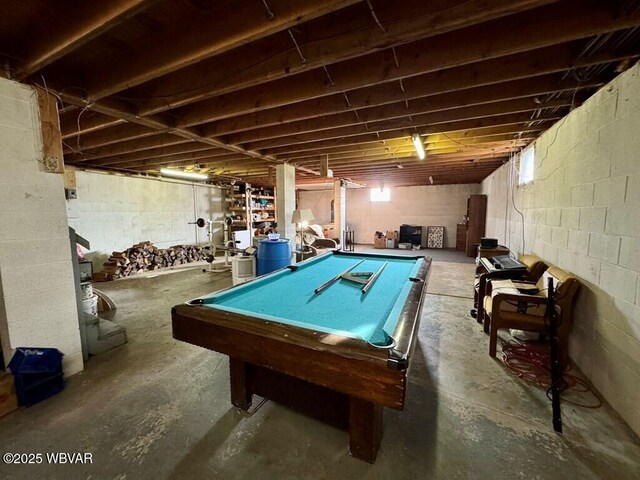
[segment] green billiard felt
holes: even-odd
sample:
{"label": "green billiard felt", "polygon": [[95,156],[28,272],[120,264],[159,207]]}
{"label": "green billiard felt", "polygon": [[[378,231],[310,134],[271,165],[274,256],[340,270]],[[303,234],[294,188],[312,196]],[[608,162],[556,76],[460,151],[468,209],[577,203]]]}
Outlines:
{"label": "green billiard felt", "polygon": [[[253,281],[204,298],[204,305],[211,307],[311,329],[365,340],[375,345],[386,346],[391,343],[390,337],[395,327],[411,286],[409,278],[415,276],[422,262],[423,258],[389,257],[373,257],[352,255],[329,254],[314,258],[301,264],[295,271],[285,269]],[[357,266],[352,272],[376,272],[386,260],[388,264],[369,291],[364,296],[361,292],[362,285],[342,279],[338,280],[319,294],[314,294],[314,289],[358,262],[364,258],[364,262]]]}

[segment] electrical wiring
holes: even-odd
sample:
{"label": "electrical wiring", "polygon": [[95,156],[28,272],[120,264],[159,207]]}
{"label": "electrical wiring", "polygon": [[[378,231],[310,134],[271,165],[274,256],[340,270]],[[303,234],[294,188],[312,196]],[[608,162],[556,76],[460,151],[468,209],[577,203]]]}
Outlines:
{"label": "electrical wiring", "polygon": [[[552,385],[551,378],[550,357],[548,352],[531,344],[514,340],[510,340],[503,346],[502,351],[503,360],[509,371],[516,376],[545,390],[546,396],[550,399]],[[599,408],[602,404],[602,400],[586,380],[571,372],[571,365],[569,365],[562,375],[559,385],[560,392],[566,394],[561,398],[564,402],[575,406],[592,409]],[[569,394],[585,394],[595,397],[595,401],[589,402],[582,402],[571,398],[567,398]]]}
{"label": "electrical wiring", "polygon": [[[526,254],[525,244],[526,246],[525,237],[525,218],[523,212],[516,206],[515,199],[515,190],[517,179],[515,173],[515,151],[511,160],[510,161],[510,167],[511,171],[510,174],[511,177],[510,182],[512,183],[511,190],[511,201],[513,209],[520,215],[522,223],[522,254]],[[522,151],[521,148],[520,155]]]}
{"label": "electrical wiring", "polygon": [[514,144],[516,140],[509,140],[502,142],[504,143],[493,148],[482,147],[477,145],[470,145],[459,141],[452,138],[446,133],[442,131],[442,135],[451,141],[464,147],[471,148],[493,152],[510,144]]}

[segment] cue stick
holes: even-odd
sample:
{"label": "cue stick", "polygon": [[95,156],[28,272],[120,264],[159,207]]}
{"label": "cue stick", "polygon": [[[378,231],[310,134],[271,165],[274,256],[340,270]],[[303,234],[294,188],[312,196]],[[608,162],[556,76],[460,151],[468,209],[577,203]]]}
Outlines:
{"label": "cue stick", "polygon": [[362,291],[362,294],[366,294],[369,289],[375,282],[386,266],[388,262],[386,261],[385,261],[377,272],[374,273],[374,274],[364,286],[361,291]]}
{"label": "cue stick", "polygon": [[349,272],[359,265],[364,262],[365,259],[362,259],[362,260],[350,267],[344,271],[338,274],[334,277],[321,285],[314,290],[314,293],[317,294],[321,293],[322,291],[341,278],[341,276]]}

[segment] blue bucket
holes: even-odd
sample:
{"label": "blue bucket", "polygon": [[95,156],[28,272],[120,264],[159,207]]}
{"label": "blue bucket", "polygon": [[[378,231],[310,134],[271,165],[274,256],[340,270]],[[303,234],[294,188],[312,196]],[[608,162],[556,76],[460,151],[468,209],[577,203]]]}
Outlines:
{"label": "blue bucket", "polygon": [[289,240],[285,239],[271,240],[266,239],[259,242],[257,254],[257,276],[266,274],[285,267],[291,265],[291,250]]}

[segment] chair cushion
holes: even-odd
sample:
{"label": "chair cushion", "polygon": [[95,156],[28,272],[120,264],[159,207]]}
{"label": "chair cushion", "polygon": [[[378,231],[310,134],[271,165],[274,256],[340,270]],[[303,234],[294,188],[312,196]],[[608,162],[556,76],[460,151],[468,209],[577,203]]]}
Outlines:
{"label": "chair cushion", "polygon": [[[506,318],[503,312],[511,312],[542,317],[544,316],[546,308],[546,304],[537,304],[524,302],[512,301],[507,300],[502,302],[500,305],[501,317]],[[484,308],[488,315],[491,315],[492,305],[493,298],[498,294],[503,294],[522,295],[518,288],[519,283],[508,280],[494,280],[491,282],[492,288],[492,292],[490,296],[486,295],[483,302]]]}
{"label": "chair cushion", "polygon": [[324,234],[323,229],[320,225],[316,224],[308,224],[307,229],[311,231],[316,237],[324,238]]}

